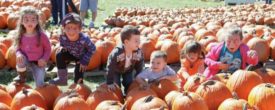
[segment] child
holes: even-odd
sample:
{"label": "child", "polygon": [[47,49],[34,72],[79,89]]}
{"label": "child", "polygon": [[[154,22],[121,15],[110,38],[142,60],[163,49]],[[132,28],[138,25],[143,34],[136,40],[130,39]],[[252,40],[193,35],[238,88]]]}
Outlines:
{"label": "child", "polygon": [[20,13],[20,18],[17,29],[17,33],[15,43],[16,49],[17,47],[16,56],[16,68],[18,75],[14,80],[15,81],[19,83],[24,83],[26,80],[26,72],[28,68],[32,73],[33,77],[35,81],[36,87],[40,87],[44,85],[45,67],[50,56],[51,50],[51,48],[49,40],[45,33],[43,31],[39,22],[39,16],[37,10],[32,7],[24,7]]}
{"label": "child", "polygon": [[213,47],[210,51],[206,56],[205,62],[208,66],[204,72],[204,74],[208,80],[210,78],[219,72],[227,72],[232,73],[239,69],[245,69],[247,65],[247,64],[256,65],[258,62],[258,57],[256,51],[252,50],[249,50],[249,47],[245,44],[242,43],[242,32],[240,28],[235,26],[231,27],[226,28],[222,37],[224,38],[224,42],[221,43]]}
{"label": "child", "polygon": [[[139,74],[136,79],[141,85],[145,86],[149,83],[150,83],[161,80],[162,79],[167,79],[173,81],[177,80],[177,77],[175,71],[167,65],[167,54],[165,52],[161,51],[155,51],[151,54],[150,63],[150,67],[146,69]],[[146,81],[147,79],[147,83]]]}
{"label": "child", "polygon": [[191,40],[186,43],[185,47],[181,52],[181,67],[179,71],[178,70],[177,75],[181,81],[181,85],[182,87],[185,81],[186,81],[188,77],[197,73],[203,74],[205,68],[204,65],[204,57],[201,46],[198,42]]}
{"label": "child", "polygon": [[62,21],[62,29],[65,34],[60,36],[60,44],[61,46],[60,51],[58,51],[56,55],[58,72],[58,78],[54,78],[56,79],[50,81],[51,84],[62,85],[67,85],[67,63],[71,61],[75,61],[76,62],[74,74],[74,83],[77,83],[79,79],[83,79],[83,73],[84,73],[92,55],[95,51],[95,46],[91,41],[89,37],[81,32],[82,22],[79,16],[80,15],[78,15],[74,13],[71,13],[66,15]]}
{"label": "child", "polygon": [[122,29],[121,36],[121,40],[122,44],[119,45],[115,48],[113,50],[110,54],[108,58],[107,67],[107,81],[108,87],[111,91],[112,90],[116,89],[114,83],[119,84],[117,85],[121,86],[121,82],[120,78],[122,77],[122,83],[124,87],[125,94],[130,84],[132,83],[133,79],[133,71],[135,70],[137,74],[135,76],[142,71],[142,70],[144,66],[144,60],[142,51],[139,49],[140,39],[140,33],[137,28],[136,28],[132,26],[126,26]]}

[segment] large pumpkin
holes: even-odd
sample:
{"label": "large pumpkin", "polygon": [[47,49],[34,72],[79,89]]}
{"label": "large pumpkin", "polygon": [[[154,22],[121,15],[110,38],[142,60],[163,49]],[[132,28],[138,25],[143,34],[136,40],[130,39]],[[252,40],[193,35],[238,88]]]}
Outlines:
{"label": "large pumpkin", "polygon": [[104,40],[106,41],[99,41],[96,43],[97,49],[99,49],[105,52],[101,52],[101,62],[102,64],[106,64],[108,59],[108,57],[111,52],[115,47],[116,46],[115,42],[108,40]]}
{"label": "large pumpkin", "polygon": [[3,103],[0,103],[0,110],[11,110],[9,106]]}
{"label": "large pumpkin", "polygon": [[5,15],[4,17],[4,13],[0,13],[0,29],[2,29],[6,28],[7,24],[7,21]]}
{"label": "large pumpkin", "polygon": [[259,59],[259,61],[262,61],[263,62],[269,59],[270,52],[270,48],[269,47],[268,42],[260,38],[256,37],[248,41],[247,46],[248,44],[249,48],[256,51],[258,55]]}
{"label": "large pumpkin", "polygon": [[80,96],[82,98],[85,100],[86,100],[92,91],[91,91],[90,87],[89,87],[86,85],[80,82],[82,82],[82,79],[79,79],[79,80],[76,85],[75,83],[69,86],[69,89],[75,90]]}
{"label": "large pumpkin", "polygon": [[101,57],[103,50],[100,50],[97,45],[96,51],[95,51],[90,59],[89,63],[87,67],[87,70],[91,70],[95,69],[101,65]]}
{"label": "large pumpkin", "polygon": [[203,98],[199,95],[195,93],[191,92],[184,92],[182,93],[176,97],[172,105],[172,109],[170,110],[209,110],[207,105]]}
{"label": "large pumpkin", "polygon": [[150,40],[150,38],[142,37],[141,40],[140,46],[139,46],[142,51],[144,55],[144,59],[145,61],[149,61],[150,59],[151,54],[155,49],[156,41],[151,38]]}
{"label": "large pumpkin", "polygon": [[[203,83],[197,88],[196,93],[200,95],[206,102],[210,110],[217,110],[220,104],[225,100],[232,97],[232,95],[229,89],[222,83],[218,81],[213,80],[209,80]],[[217,97],[218,96],[220,97]]]}
{"label": "large pumpkin", "polygon": [[160,50],[166,52],[167,54],[167,62],[168,64],[175,63],[179,62],[180,58],[180,56],[179,51],[180,51],[179,47],[177,43],[170,40],[167,40],[163,41],[163,42]]}
{"label": "large pumpkin", "polygon": [[216,35],[212,32],[208,30],[204,29],[201,29],[197,31],[195,35],[196,40],[199,41],[205,37],[208,36],[214,36]]}
{"label": "large pumpkin", "polygon": [[123,106],[124,107],[119,101],[107,100],[105,101],[103,101],[99,104],[98,105],[95,110],[123,110]]}
{"label": "large pumpkin", "polygon": [[9,93],[11,97],[13,97],[20,91],[24,88],[28,89],[31,88],[29,85],[20,83],[12,82],[6,87],[7,93]]}
{"label": "large pumpkin", "polygon": [[6,64],[5,56],[3,52],[0,50],[0,69],[4,68]]}
{"label": "large pumpkin", "polygon": [[22,108],[21,110],[46,110],[44,108],[37,106],[34,104],[33,105],[27,106]]}
{"label": "large pumpkin", "polygon": [[0,90],[0,100],[1,98],[0,103],[3,103],[7,105],[11,105],[10,104],[12,100],[12,97],[6,92],[2,90]]}
{"label": "large pumpkin", "polygon": [[162,110],[169,110],[167,105],[164,101],[159,98],[152,96],[147,96],[142,98],[141,98],[136,101],[131,108],[131,110],[153,110],[151,109],[155,110],[153,109]]}
{"label": "large pumpkin", "polygon": [[254,87],[259,84],[263,82],[261,78],[256,72],[243,70],[237,70],[237,71],[233,73],[227,82],[226,86],[228,87],[231,92],[236,92],[238,95],[240,99],[244,99],[247,100],[248,95],[253,87]]}
{"label": "large pumpkin", "polygon": [[11,103],[11,109],[14,110],[21,110],[23,107],[28,106],[34,104],[45,109],[47,109],[46,101],[45,100],[43,96],[38,92],[36,90],[23,88],[22,91],[18,92],[14,97]]}
{"label": "large pumpkin", "polygon": [[[118,96],[119,100],[122,101],[123,101],[123,97],[124,99],[123,94],[121,88],[115,83],[114,83],[116,88],[115,89],[113,92],[117,95],[115,96]],[[101,85],[100,83],[100,87],[106,89],[108,89],[108,87],[106,83],[102,83]]]}
{"label": "large pumpkin", "polygon": [[238,94],[233,94],[233,98],[230,98],[223,101],[220,105],[218,109],[219,110],[246,110],[248,109],[244,109],[246,105],[247,106],[248,106],[248,102],[247,101],[243,99],[239,99],[237,95]]}
{"label": "large pumpkin", "polygon": [[196,75],[190,76],[187,80],[183,87],[185,91],[195,92],[200,84],[204,82],[206,80],[204,76],[197,74]]}
{"label": "large pumpkin", "polygon": [[157,97],[157,95],[154,91],[149,88],[145,88],[137,87],[135,88],[134,88],[130,91],[128,93],[126,97],[125,103],[127,107],[127,110],[131,110],[132,106],[134,103],[134,102],[143,97],[151,95]]}
{"label": "large pumpkin", "polygon": [[269,68],[263,67],[258,69],[255,71],[258,75],[260,75],[264,83],[271,83],[275,84],[275,70]]}
{"label": "large pumpkin", "polygon": [[10,13],[7,20],[7,24],[9,29],[11,30],[16,28],[17,24],[17,23],[19,20],[19,14],[17,13]]}
{"label": "large pumpkin", "polygon": [[159,98],[164,99],[165,99],[165,97],[169,92],[174,90],[178,90],[178,87],[171,81],[167,79],[162,79],[164,80],[161,80],[152,84],[151,85],[151,89],[154,90],[157,94]]}
{"label": "large pumpkin", "polygon": [[83,110],[89,110],[89,107],[87,103],[75,92],[72,93],[64,97],[59,99],[56,104],[54,108],[54,110],[78,110],[76,109]]}
{"label": "large pumpkin", "polygon": [[[34,90],[36,90],[45,98],[48,110],[49,109],[53,109],[53,105],[56,99],[62,92],[56,85],[47,84],[42,87],[37,88]],[[50,90],[50,94],[49,92]]]}
{"label": "large pumpkin", "polygon": [[275,40],[274,38],[270,44],[271,52],[271,54],[270,55],[273,60],[275,60]]}
{"label": "large pumpkin", "polygon": [[182,92],[176,91],[170,91],[165,97],[165,101],[167,104],[170,110],[171,108],[172,110],[172,105],[174,102],[175,98],[179,96],[181,93]]}
{"label": "large pumpkin", "polygon": [[106,100],[113,100],[122,102],[115,93],[108,90],[109,89],[100,88],[100,87],[98,88],[93,92],[90,94],[86,101],[86,102],[89,106],[90,110],[95,110],[99,103]]}
{"label": "large pumpkin", "polygon": [[12,47],[9,48],[6,54],[5,58],[7,62],[7,65],[10,67],[15,69],[16,67],[16,48],[12,46]]}
{"label": "large pumpkin", "polygon": [[258,85],[252,89],[250,93],[249,94],[248,98],[248,102],[251,106],[255,106],[260,110],[270,110],[274,109],[275,95],[275,88],[274,84],[267,83],[263,83],[263,84]]}

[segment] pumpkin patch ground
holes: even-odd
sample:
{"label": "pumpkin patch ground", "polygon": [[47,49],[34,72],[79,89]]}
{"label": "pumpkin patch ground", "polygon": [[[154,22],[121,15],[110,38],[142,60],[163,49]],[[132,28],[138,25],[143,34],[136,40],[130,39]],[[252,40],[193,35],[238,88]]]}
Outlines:
{"label": "pumpkin patch ground", "polygon": [[[259,2],[253,4],[230,6],[225,6],[224,1],[214,0],[138,0],[98,0],[98,15],[94,23],[96,28],[89,29],[83,27],[82,32],[90,36],[91,41],[96,45],[96,50],[91,58],[83,79],[79,80],[78,84],[73,84],[74,63],[70,63],[68,66],[69,77],[68,86],[57,86],[48,84],[40,88],[35,88],[35,83],[31,74],[26,75],[28,76],[26,84],[20,84],[13,82],[13,78],[17,75],[15,70],[16,66],[16,49],[13,45],[16,33],[15,29],[19,18],[19,10],[23,7],[28,6],[32,6],[39,10],[39,15],[40,21],[45,28],[45,32],[49,38],[51,46],[51,56],[46,68],[47,72],[45,82],[56,77],[57,69],[55,65],[56,61],[55,55],[60,47],[59,36],[62,32],[59,26],[53,26],[50,22],[52,21],[51,10],[52,8],[50,0],[41,0],[37,1],[29,0],[0,0],[0,110],[65,110],[77,109],[90,110],[150,110],[179,110],[183,109],[194,110],[274,110],[275,92],[275,4],[266,4]],[[120,43],[120,35],[122,28],[127,25],[131,25],[136,26],[141,33],[139,46],[144,53],[145,67],[149,67],[150,56],[153,51],[160,50],[167,52],[167,62],[169,66],[177,72],[181,68],[180,59],[180,52],[190,40],[196,40],[202,47],[202,51],[205,55],[215,46],[224,41],[224,29],[236,26],[242,28],[242,43],[247,44],[249,48],[258,52],[260,67],[253,70],[238,70],[232,74],[228,73],[221,73],[214,76],[210,81],[205,76],[200,74],[191,75],[185,82],[173,81],[163,79],[146,87],[141,86],[136,80],[131,84],[127,92],[124,96],[118,85],[114,91],[109,90],[105,82],[106,68],[108,56],[115,47]],[[92,14],[89,12],[84,23],[89,24]],[[81,0],[72,0],[78,9]],[[73,11],[70,7],[68,11]]]}

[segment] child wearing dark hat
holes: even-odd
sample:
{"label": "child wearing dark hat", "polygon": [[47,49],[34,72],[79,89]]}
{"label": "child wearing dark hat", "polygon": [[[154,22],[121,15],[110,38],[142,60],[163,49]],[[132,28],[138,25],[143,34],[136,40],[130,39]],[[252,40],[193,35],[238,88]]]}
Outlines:
{"label": "child wearing dark hat", "polygon": [[74,73],[74,83],[77,83],[79,79],[83,79],[83,73],[84,73],[89,62],[91,57],[95,51],[96,48],[94,44],[93,44],[88,36],[81,32],[82,22],[79,16],[80,15],[78,15],[74,13],[70,13],[65,16],[61,23],[62,27],[62,30],[64,34],[60,36],[60,44],[61,48],[57,51],[56,56],[56,62],[58,70],[57,75],[59,76],[48,83],[59,85],[67,85],[67,74],[68,74],[67,70],[67,66],[68,62],[73,61],[76,63]]}

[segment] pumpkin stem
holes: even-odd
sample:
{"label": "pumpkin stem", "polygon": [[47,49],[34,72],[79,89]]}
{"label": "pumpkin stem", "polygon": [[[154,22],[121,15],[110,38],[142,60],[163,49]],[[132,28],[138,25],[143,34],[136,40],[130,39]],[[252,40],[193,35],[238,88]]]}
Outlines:
{"label": "pumpkin stem", "polygon": [[194,82],[195,83],[199,83],[200,79],[200,77],[195,77]]}
{"label": "pumpkin stem", "polygon": [[229,73],[225,73],[224,78],[225,79],[229,79]]}
{"label": "pumpkin stem", "polygon": [[27,95],[28,91],[24,86],[22,89],[23,94]]}
{"label": "pumpkin stem", "polygon": [[248,103],[244,103],[246,104],[243,104],[242,110],[246,110],[250,109],[257,110],[255,107],[251,107]]}
{"label": "pumpkin stem", "polygon": [[186,95],[187,97],[188,93],[187,91],[183,91],[182,93],[185,97]]}
{"label": "pumpkin stem", "polygon": [[265,87],[270,88],[274,88],[272,84],[271,83],[267,83],[266,82]]}
{"label": "pumpkin stem", "polygon": [[117,101],[113,101],[109,104],[112,105],[118,105],[118,102]]}
{"label": "pumpkin stem", "polygon": [[77,84],[82,84],[83,80],[81,77],[77,82]]}
{"label": "pumpkin stem", "polygon": [[240,100],[239,99],[239,97],[235,91],[233,91],[232,95],[234,99]]}
{"label": "pumpkin stem", "polygon": [[207,82],[203,83],[203,86],[211,85],[215,85],[213,84],[217,83],[213,80],[208,80]]}
{"label": "pumpkin stem", "polygon": [[39,108],[34,104],[33,103],[30,109],[31,110],[35,110]]}
{"label": "pumpkin stem", "polygon": [[151,96],[147,96],[144,101],[147,103],[153,100],[151,99],[154,99],[154,96],[150,95]]}

